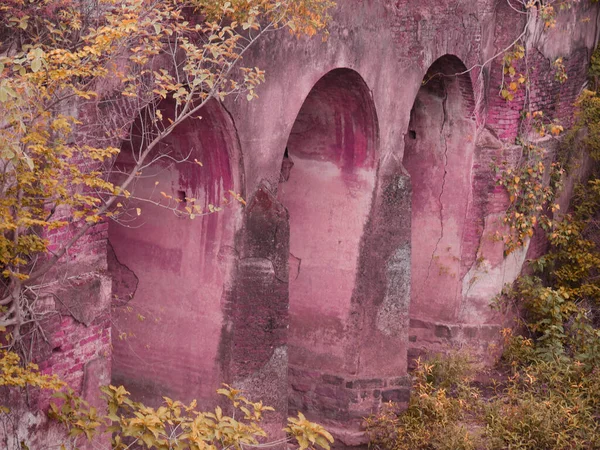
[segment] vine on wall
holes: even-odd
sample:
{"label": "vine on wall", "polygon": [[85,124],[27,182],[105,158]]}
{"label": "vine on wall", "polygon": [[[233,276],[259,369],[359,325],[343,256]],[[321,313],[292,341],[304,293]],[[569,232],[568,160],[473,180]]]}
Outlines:
{"label": "vine on wall", "polygon": [[[553,227],[552,215],[560,208],[554,201],[562,185],[562,179],[565,172],[562,160],[547,161],[547,151],[539,142],[540,138],[557,138],[564,130],[563,126],[556,120],[546,118],[543,111],[532,110],[530,98],[532,83],[531,70],[528,60],[528,50],[526,45],[530,32],[526,25],[521,41],[517,41],[510,50],[504,54],[502,62],[502,80],[499,93],[502,98],[508,102],[515,101],[518,92],[524,89],[523,100],[519,133],[515,143],[521,147],[521,154],[518,162],[514,166],[504,162],[491,166],[496,175],[496,183],[506,189],[510,202],[502,221],[506,227],[505,231],[496,233],[496,238],[504,243],[506,256],[525,245],[538,227],[548,233]],[[524,11],[529,12],[528,24],[533,10],[537,8],[539,16],[544,22],[545,30],[555,27],[557,12],[572,7],[572,1],[547,2],[531,1],[521,2]],[[558,57],[551,64],[555,81],[562,84],[569,80],[563,58]]]}

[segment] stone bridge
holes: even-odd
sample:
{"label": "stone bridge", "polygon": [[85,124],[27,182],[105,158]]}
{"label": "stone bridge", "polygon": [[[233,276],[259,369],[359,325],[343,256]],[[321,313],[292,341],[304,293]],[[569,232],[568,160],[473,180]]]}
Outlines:
{"label": "stone bridge", "polygon": [[[559,14],[557,26],[547,31],[535,12],[517,14],[508,0],[338,0],[327,40],[292,37],[284,32],[271,34],[247,55],[244,63],[266,70],[267,79],[255,100],[229,98],[222,104],[214,101],[170,136],[164,144],[204,164],[158,165],[150,178],[138,181],[136,195],[152,192],[156,181],[183,199],[193,197],[199,205],[220,204],[230,189],[242,194],[247,206],[233,203],[221,211],[192,221],[179,218],[169,211],[145,206],[145,214],[129,228],[114,224],[102,226],[79,249],[95,277],[112,281],[112,292],[106,282],[89,284],[89,303],[107,306],[86,325],[66,318],[53,327],[53,349],[41,364],[65,375],[89,396],[97,382],[124,383],[137,398],[156,404],[165,395],[183,400],[199,399],[201,407],[213,405],[220,382],[233,383],[278,409],[270,421],[276,429],[287,414],[298,410],[328,426],[345,445],[359,444],[361,419],[387,401],[408,400],[407,370],[413,357],[447,345],[466,346],[487,357],[504,319],[489,307],[491,299],[520,273],[528,248],[505,257],[502,243],[493,239],[508,199],[495,184],[490,165],[493,161],[515,161],[521,148],[512,145],[519,130],[525,94],[533,108],[567,125],[573,116],[573,103],[585,82],[588,62],[598,34],[598,9],[584,2]],[[531,86],[508,103],[498,95],[503,76],[502,51],[525,35]],[[556,82],[552,61],[562,56],[569,80]],[[131,163],[126,145],[118,162],[124,168]],[[117,308],[107,313],[110,298]],[[109,338],[112,332],[112,370]]]}

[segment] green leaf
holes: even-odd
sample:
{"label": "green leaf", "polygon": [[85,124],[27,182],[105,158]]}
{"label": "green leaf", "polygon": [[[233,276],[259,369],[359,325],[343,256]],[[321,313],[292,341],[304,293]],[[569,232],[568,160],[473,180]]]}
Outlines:
{"label": "green leaf", "polygon": [[17,94],[11,87],[6,84],[2,84],[4,85],[0,85],[0,102],[5,102],[7,101],[9,96],[15,98],[17,98]]}
{"label": "green leaf", "polygon": [[34,169],[34,163],[32,159],[28,155],[24,155],[23,158],[23,159],[31,171],[32,170]]}
{"label": "green leaf", "polygon": [[40,70],[42,66],[42,62],[41,59],[37,58],[31,62],[31,68],[32,72],[36,73]]}

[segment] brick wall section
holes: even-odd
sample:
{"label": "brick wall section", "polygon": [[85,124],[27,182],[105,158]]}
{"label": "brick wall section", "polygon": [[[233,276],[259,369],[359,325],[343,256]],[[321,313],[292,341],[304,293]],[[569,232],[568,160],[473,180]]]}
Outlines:
{"label": "brick wall section", "polygon": [[[520,112],[523,106],[523,88],[517,92],[512,102],[506,102],[499,94],[503,76],[503,55],[499,55],[490,65],[488,88],[486,93],[487,101],[487,107],[486,124],[493,129],[499,138],[511,142],[517,136]],[[515,38],[515,30],[522,30],[525,23],[525,18],[519,18],[510,5],[499,2],[496,8],[496,26],[494,34],[494,53],[498,52],[511,44]],[[517,73],[522,69],[520,65],[516,64]]]}
{"label": "brick wall section", "polygon": [[567,82],[560,85],[557,112],[556,117],[565,128],[571,126],[575,117],[575,103],[587,79],[587,74],[589,62],[591,56],[586,49],[579,49],[567,58],[563,60],[568,78]]}
{"label": "brick wall section", "polygon": [[[565,128],[571,125],[574,115],[574,104],[586,80],[589,57],[587,49],[579,49],[572,54],[564,57],[563,61],[568,79],[563,83],[556,79],[556,69],[551,61],[535,48],[528,48],[524,59],[513,62],[517,74],[528,74],[529,92],[521,85],[511,101],[506,101],[500,94],[503,78],[503,54],[491,62],[487,96],[487,107],[486,125],[495,131],[500,139],[512,143],[520,133],[527,130],[527,123],[522,116],[522,111],[543,111],[546,120],[558,120]],[[498,5],[495,47],[497,51],[508,46],[514,39],[514,30],[524,27],[515,16],[514,12],[506,6]],[[506,75],[504,81],[507,86],[511,80]]]}
{"label": "brick wall section", "polygon": [[[69,252],[69,259],[49,273],[46,279],[61,281],[51,283],[36,304],[39,311],[51,314],[49,318],[42,322],[43,336],[39,332],[32,335],[32,358],[44,374],[55,374],[92,405],[101,407],[99,387],[110,383],[111,330],[110,323],[110,281],[100,273],[105,269],[106,248],[106,227],[101,225]],[[51,398],[51,392],[30,390],[29,404],[18,390],[8,400],[8,405],[14,412],[13,419],[17,429],[13,434],[26,442],[31,449],[44,449],[51,443],[64,442],[64,429],[47,419],[46,414]],[[68,239],[72,234],[64,232],[48,236],[54,246],[62,239]],[[35,424],[27,423],[32,413]],[[3,442],[3,434],[0,430],[0,442]],[[86,263],[78,265],[79,259]]]}
{"label": "brick wall section", "polygon": [[[93,228],[74,245],[53,272],[59,281],[49,288],[52,294],[53,301],[45,305],[50,309],[55,309],[59,313],[48,321],[47,327],[50,352],[46,349],[37,357],[37,362],[44,373],[54,373],[63,379],[77,392],[82,393],[83,380],[85,375],[84,365],[88,362],[99,357],[110,359],[111,348],[110,339],[110,307],[107,296],[110,292],[106,292],[107,282],[103,275],[106,268],[107,223],[101,223]],[[74,231],[72,227],[60,230],[49,237],[52,249],[62,241],[70,239]]]}
{"label": "brick wall section", "polygon": [[391,29],[394,41],[399,43],[398,48],[398,58],[412,64],[419,64],[424,69],[434,61],[424,61],[424,55],[435,54],[434,59],[447,52],[441,49],[451,47],[456,43],[465,48],[470,60],[465,61],[467,67],[475,63],[480,48],[481,38],[480,23],[474,14],[469,14],[480,8],[484,11],[489,9],[488,2],[482,1],[475,5],[471,2],[460,2],[449,0],[416,3],[410,0],[396,0],[394,3],[395,15],[392,20]]}
{"label": "brick wall section", "polygon": [[501,348],[497,343],[503,325],[477,325],[440,323],[411,319],[410,328],[408,356],[408,366],[411,371],[416,367],[416,358],[425,358],[428,354],[445,352],[452,348],[458,348],[467,349],[477,355],[482,355],[485,361],[492,364],[499,355]]}
{"label": "brick wall section", "polygon": [[296,415],[299,410],[305,413],[307,417],[317,419],[324,423],[335,425],[343,424],[347,426],[351,423],[355,426],[360,427],[365,417],[377,411],[382,404],[390,401],[406,405],[408,402],[411,382],[409,377],[371,378],[346,378],[331,374],[327,374],[291,366],[288,371],[289,393],[289,409],[290,415]]}
{"label": "brick wall section", "polygon": [[[39,367],[43,374],[54,374],[64,381],[79,395],[96,407],[101,407],[99,386],[110,384],[111,337],[110,314],[110,281],[104,274],[106,267],[107,223],[101,223],[89,230],[45,276],[40,279],[41,295],[35,305],[39,313],[49,317],[40,323],[44,333],[34,332],[27,335],[25,344],[31,344],[32,351],[31,358]],[[9,398],[8,405],[15,413],[13,418],[18,426],[25,427],[18,431],[20,437],[33,449],[47,448],[48,443],[62,442],[63,429],[58,425],[47,420],[46,414],[51,398],[50,392],[32,390],[28,405],[20,395]],[[75,224],[67,227],[50,231],[45,236],[49,242],[49,250],[54,251],[70,240],[76,231]],[[57,220],[69,219],[69,210],[63,209],[54,213]],[[25,425],[28,415],[25,411],[32,413],[37,417],[35,426]]]}
{"label": "brick wall section", "polygon": [[48,358],[38,363],[42,373],[51,374],[56,374],[65,381],[77,392],[82,392],[85,364],[99,357],[105,358],[110,357],[110,321],[108,312],[99,317],[89,326],[84,326],[71,317],[65,316],[57,318],[51,326],[55,330],[50,334],[51,352]]}
{"label": "brick wall section", "polygon": [[[93,227],[69,249],[57,265],[40,282],[51,283],[46,290],[49,298],[40,305],[44,311],[57,311],[44,325],[47,341],[38,346],[34,359],[44,373],[57,375],[93,404],[98,404],[99,395],[98,386],[90,385],[90,380],[99,377],[97,384],[109,384],[111,344],[110,303],[110,280],[104,275],[107,268],[107,244],[108,222],[104,221]],[[78,140],[95,145],[118,145],[118,135],[107,135],[104,131],[109,124],[114,131],[127,129],[135,114],[134,104],[126,98],[120,98],[106,103],[101,103],[79,110],[80,117],[98,125],[94,128],[82,127]],[[75,224],[51,231],[45,235],[49,242],[49,250],[54,251],[70,240],[77,230]],[[70,210],[55,211],[55,218],[70,220]],[[93,373],[87,373],[86,365],[95,361]],[[44,409],[47,405],[48,398],[44,398],[40,405]],[[95,142],[89,142],[95,136],[99,139]]]}

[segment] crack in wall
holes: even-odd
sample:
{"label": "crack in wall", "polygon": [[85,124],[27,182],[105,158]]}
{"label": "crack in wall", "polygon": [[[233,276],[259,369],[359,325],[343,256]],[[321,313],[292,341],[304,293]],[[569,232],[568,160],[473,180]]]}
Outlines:
{"label": "crack in wall", "polygon": [[[298,278],[300,273],[302,261],[302,259],[296,256],[290,251],[289,253],[292,258],[298,262],[298,264],[296,268],[296,274],[294,279],[290,281],[296,281]],[[291,271],[291,266],[290,269]]]}
{"label": "crack in wall", "polygon": [[443,86],[444,94],[442,101],[443,118],[440,130],[440,136],[442,144],[444,148],[444,172],[442,180],[440,193],[438,199],[439,206],[440,232],[440,236],[437,241],[430,260],[425,281],[429,280],[432,265],[440,243],[444,236],[444,206],[442,201],[442,197],[445,189],[446,179],[448,172],[448,144],[444,133],[445,131],[448,120],[447,101],[449,95],[444,82]]}

